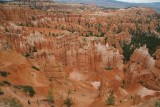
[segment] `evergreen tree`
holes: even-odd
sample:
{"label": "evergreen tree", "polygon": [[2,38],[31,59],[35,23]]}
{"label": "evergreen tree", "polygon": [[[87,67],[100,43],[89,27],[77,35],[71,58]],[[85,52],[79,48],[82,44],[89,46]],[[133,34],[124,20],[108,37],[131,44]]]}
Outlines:
{"label": "evergreen tree", "polygon": [[49,103],[54,103],[54,99],[52,90],[49,90],[48,92],[47,99]]}
{"label": "evergreen tree", "polygon": [[106,101],[106,104],[109,105],[114,105],[115,103],[114,91],[113,93],[112,89],[109,93],[109,95]]}

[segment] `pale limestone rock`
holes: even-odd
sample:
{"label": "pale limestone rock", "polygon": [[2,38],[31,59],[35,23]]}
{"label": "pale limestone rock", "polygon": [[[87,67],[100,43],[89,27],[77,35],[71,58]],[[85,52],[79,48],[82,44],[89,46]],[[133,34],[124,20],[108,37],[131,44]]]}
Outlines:
{"label": "pale limestone rock", "polygon": [[101,84],[101,83],[102,82],[96,81],[91,83],[92,85],[95,89],[99,89],[99,88]]}

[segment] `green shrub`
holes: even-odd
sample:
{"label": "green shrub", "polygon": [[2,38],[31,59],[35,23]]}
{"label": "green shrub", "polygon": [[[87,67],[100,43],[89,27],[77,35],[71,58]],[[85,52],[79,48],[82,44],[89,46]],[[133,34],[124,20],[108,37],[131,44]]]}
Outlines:
{"label": "green shrub", "polygon": [[138,31],[140,32],[135,32],[135,34],[133,34],[131,44],[132,44],[136,47],[142,46],[146,44],[146,46],[148,49],[149,53],[151,56],[155,53],[157,46],[160,46],[160,38],[157,38],[159,37],[155,34],[150,32],[146,32]]}
{"label": "green shrub", "polygon": [[27,58],[32,58],[33,60],[33,53],[36,52],[37,52],[37,50],[35,46],[31,46],[33,47],[30,47],[28,51],[24,53],[24,56]]}
{"label": "green shrub", "polygon": [[12,86],[17,89],[21,89],[21,86],[13,85]]}
{"label": "green shrub", "polygon": [[64,103],[67,107],[71,107],[72,103],[73,105],[71,98],[67,97],[64,102]]}
{"label": "green shrub", "polygon": [[8,32],[10,31],[6,28],[5,31]]}
{"label": "green shrub", "polygon": [[2,81],[2,83],[7,85],[10,86],[11,86],[11,83],[7,81]]}
{"label": "green shrub", "polygon": [[1,91],[0,90],[0,95],[3,95],[5,93]]}
{"label": "green shrub", "polygon": [[38,51],[37,50],[35,46],[33,46],[29,48],[29,53],[33,53]]}
{"label": "green shrub", "polygon": [[157,37],[159,36],[151,32],[144,32],[139,29],[135,31],[132,31],[131,29],[130,34],[132,35],[131,39],[131,43],[126,43],[125,41],[121,41],[121,43],[120,43],[123,50],[124,61],[126,62],[129,61],[131,56],[136,48],[138,48],[144,45],[146,45],[146,46],[148,49],[150,55],[153,56],[156,50],[157,46],[160,46],[160,38]]}
{"label": "green shrub", "polygon": [[48,92],[47,99],[49,103],[54,103],[54,99],[52,90],[49,90]]}
{"label": "green shrub", "polygon": [[18,99],[14,98],[11,98],[3,100],[5,101],[5,104],[9,105],[11,107],[23,107],[23,106]]}
{"label": "green shrub", "polygon": [[34,87],[28,86],[21,86],[22,90],[27,93],[29,93],[29,96],[33,97],[35,93],[34,89],[32,88]]}
{"label": "green shrub", "polygon": [[40,71],[40,69],[34,66],[32,66],[32,68],[38,71]]}
{"label": "green shrub", "polygon": [[129,61],[131,56],[133,53],[135,49],[135,48],[132,47],[131,44],[126,44],[125,42],[122,46],[124,59],[123,58],[124,62],[125,62]]}
{"label": "green shrub", "polygon": [[105,35],[105,33],[103,32],[101,32],[100,37],[104,37]]}
{"label": "green shrub", "polygon": [[106,67],[105,66],[105,70],[112,70],[112,67],[110,66]]}
{"label": "green shrub", "polygon": [[22,23],[20,23],[20,26],[24,26],[24,24]]}
{"label": "green shrub", "polygon": [[106,104],[109,105],[114,105],[115,103],[114,91],[113,93],[112,89],[109,93],[109,95],[106,101]]}
{"label": "green shrub", "polygon": [[9,73],[5,71],[0,71],[0,75],[4,77],[6,77],[11,73]]}
{"label": "green shrub", "polygon": [[[158,31],[156,32],[160,32],[160,24],[158,25],[156,30]],[[160,22],[159,21],[159,23],[160,23]]]}
{"label": "green shrub", "polygon": [[0,82],[0,86],[4,86],[3,83]]}
{"label": "green shrub", "polygon": [[29,58],[30,56],[30,55],[27,51],[24,55],[24,57]]}
{"label": "green shrub", "polygon": [[155,107],[160,107],[160,99],[155,102]]}
{"label": "green shrub", "polygon": [[35,21],[36,20],[35,16],[32,16],[32,20]]}
{"label": "green shrub", "polygon": [[148,49],[150,55],[153,56],[154,52],[155,53],[157,46],[160,46],[160,38],[158,38],[158,35],[149,31],[148,32],[144,32],[139,29],[135,31],[130,31],[131,36],[132,34],[131,43],[128,45],[132,46],[133,50],[140,47],[144,45],[146,45],[146,46]]}
{"label": "green shrub", "polygon": [[72,91],[70,90],[68,90],[67,93],[67,97],[64,101],[64,103],[67,107],[71,107],[72,103],[73,105],[71,98],[69,97]]}

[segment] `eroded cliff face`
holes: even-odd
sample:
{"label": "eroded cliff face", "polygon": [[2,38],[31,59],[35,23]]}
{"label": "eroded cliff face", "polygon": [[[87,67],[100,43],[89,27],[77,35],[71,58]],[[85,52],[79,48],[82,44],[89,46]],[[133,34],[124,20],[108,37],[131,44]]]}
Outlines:
{"label": "eroded cliff face", "polygon": [[[11,95],[19,100],[27,107],[27,99],[29,98],[34,101],[38,99],[42,100],[46,98],[48,90],[55,90],[55,96],[61,96],[61,98],[57,97],[55,99],[57,107],[61,105],[63,102],[66,90],[70,89],[74,92],[72,96],[75,107],[90,107],[105,106],[105,101],[109,91],[113,90],[115,94],[117,107],[128,107],[137,104],[144,101],[145,97],[151,96],[151,98],[160,95],[156,93],[160,92],[160,48],[155,52],[156,58],[151,57],[148,50],[145,46],[135,50],[131,57],[129,62],[125,63],[123,61],[124,57],[121,45],[122,42],[129,43],[131,42],[132,32],[139,30],[139,29],[144,32],[150,31],[159,36],[159,32],[157,30],[159,20],[158,19],[158,14],[152,10],[147,8],[134,8],[115,10],[105,10],[97,9],[101,12],[87,10],[82,12],[73,13],[63,12],[53,12],[37,10],[33,10],[26,6],[22,7],[15,5],[11,6],[7,5],[0,8],[0,33],[0,71],[6,71],[10,73],[9,77],[6,78],[0,77],[0,82],[5,80],[11,82],[11,86],[2,86],[2,90],[6,92],[5,96]],[[25,98],[23,92],[18,92],[13,86],[18,86],[20,85],[28,85],[33,86],[37,94],[35,97],[31,98],[27,96]],[[42,107],[46,107],[51,106],[47,103],[43,102]],[[16,90],[18,94],[13,94],[12,90]],[[36,103],[32,106],[36,107]]]}
{"label": "eroded cliff face", "polygon": [[[67,66],[69,66],[75,68],[76,68],[81,71],[88,71],[95,72],[93,71],[99,72],[97,71],[102,71],[107,67],[116,67],[122,70],[123,66],[122,55],[119,54],[119,51],[112,47],[109,47],[108,43],[105,45],[101,45],[101,43],[96,44],[95,45],[94,40],[89,40],[89,38],[82,38],[86,40],[84,46],[83,46],[76,50],[73,46],[71,49],[72,50],[67,51]],[[96,38],[95,39],[96,41]]]}
{"label": "eroded cliff face", "polygon": [[131,79],[127,79],[125,80],[128,81],[128,84],[132,84],[133,83],[138,82],[143,86],[147,87],[148,89],[155,90],[159,91],[160,90],[159,83],[159,77],[160,69],[158,68],[159,64],[158,65],[159,61],[159,58],[158,60],[159,56],[159,49],[157,49],[156,54],[156,60],[151,57],[148,52],[148,49],[144,46],[140,48],[135,50],[132,56],[129,65],[128,63],[127,72],[129,73],[126,73],[126,78],[127,78],[127,76]]}

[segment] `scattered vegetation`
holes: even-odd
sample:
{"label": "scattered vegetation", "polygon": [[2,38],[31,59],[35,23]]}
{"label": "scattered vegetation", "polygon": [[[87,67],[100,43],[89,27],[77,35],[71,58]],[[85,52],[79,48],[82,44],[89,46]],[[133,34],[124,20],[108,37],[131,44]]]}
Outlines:
{"label": "scattered vegetation", "polygon": [[160,107],[160,99],[155,102],[155,107]]}
{"label": "scattered vegetation", "polygon": [[34,91],[33,87],[29,86],[20,86],[24,92],[29,93],[29,96],[33,97],[35,95],[35,91]]}
{"label": "scattered vegetation", "polygon": [[33,46],[29,48],[29,51],[25,52],[24,56],[27,58],[32,58],[33,60],[33,53],[36,52],[37,52],[37,48],[34,46]]}
{"label": "scattered vegetation", "polygon": [[104,37],[105,35],[105,33],[103,32],[101,32],[100,37]]}
{"label": "scattered vegetation", "polygon": [[68,97],[64,100],[64,104],[68,107],[71,107],[72,103],[72,102],[71,98],[68,98]]}
{"label": "scattered vegetation", "polygon": [[104,10],[118,10],[120,8],[108,7],[100,7]]}
{"label": "scattered vegetation", "polygon": [[106,101],[106,104],[109,105],[114,105],[115,103],[115,99],[113,90],[112,89],[109,93],[109,95]]}
{"label": "scattered vegetation", "polygon": [[33,97],[36,93],[33,87],[31,86],[24,86],[18,85],[20,86],[14,85],[11,86],[17,89],[20,89],[21,90],[31,97]]}
{"label": "scattered vegetation", "polygon": [[54,103],[55,102],[54,99],[52,90],[49,90],[48,93],[47,97],[47,101],[50,103]]}
{"label": "scattered vegetation", "polygon": [[13,85],[12,86],[17,89],[21,89],[21,86]]}
{"label": "scattered vegetation", "polygon": [[23,106],[18,99],[14,98],[7,98],[9,99],[4,99],[4,103],[10,106],[11,107],[23,107]]}
{"label": "scattered vegetation", "polygon": [[6,28],[5,27],[5,32],[9,32],[10,31]]}
{"label": "scattered vegetation", "polygon": [[73,103],[72,102],[71,97],[70,99],[71,90],[68,90],[67,93],[67,97],[64,101],[64,103],[67,107],[71,107]]}
{"label": "scattered vegetation", "polygon": [[106,67],[105,66],[105,70],[112,70],[112,67],[110,66]]}
{"label": "scattered vegetation", "polygon": [[23,55],[27,58],[31,57],[29,56],[31,55],[27,52]]}
{"label": "scattered vegetation", "polygon": [[26,26],[22,23],[20,23],[19,26]]}
{"label": "scattered vegetation", "polygon": [[4,86],[3,83],[0,82],[0,86]]}
{"label": "scattered vegetation", "polygon": [[159,47],[160,45],[160,38],[157,38],[159,37],[155,34],[151,32],[144,32],[140,31],[138,32],[139,31],[135,32],[131,35],[133,35],[131,44],[135,47],[139,47],[145,45],[146,43],[146,47],[149,49],[149,53],[152,57],[155,52],[158,45]]}
{"label": "scattered vegetation", "polygon": [[122,86],[120,87],[124,88],[126,84],[126,81],[124,79],[122,82]]}
{"label": "scattered vegetation", "polygon": [[67,107],[71,107],[72,103],[72,102],[71,98],[69,98],[67,97],[64,102],[64,103]]}
{"label": "scattered vegetation", "polygon": [[32,68],[38,71],[40,71],[40,69],[34,66],[32,66]]}
{"label": "scattered vegetation", "polygon": [[130,31],[131,36],[132,34],[131,43],[126,43],[124,40],[121,44],[121,46],[123,50],[124,62],[125,62],[129,61],[131,56],[136,48],[138,48],[144,45],[146,45],[147,49],[148,47],[149,53],[152,56],[154,56],[154,54],[156,50],[157,46],[160,46],[160,38],[157,38],[159,37],[155,34],[151,32],[143,32],[140,30],[136,30],[138,31]]}
{"label": "scattered vegetation", "polygon": [[29,48],[29,52],[32,53],[37,52],[37,50],[35,46],[33,46]]}
{"label": "scattered vegetation", "polygon": [[6,77],[11,73],[9,73],[5,71],[0,71],[0,75],[4,77]]}
{"label": "scattered vegetation", "polygon": [[158,31],[156,32],[160,32],[160,20],[159,23],[156,30]]}
{"label": "scattered vegetation", "polygon": [[123,46],[122,45],[124,60],[123,58],[124,62],[125,62],[129,61],[131,56],[133,53],[135,49],[136,48],[131,47],[131,44],[128,44],[124,43]]}
{"label": "scattered vegetation", "polygon": [[5,93],[1,91],[0,90],[0,95],[3,95]]}
{"label": "scattered vegetation", "polygon": [[35,21],[36,20],[35,16],[32,16],[32,20]]}
{"label": "scattered vegetation", "polygon": [[3,81],[1,82],[5,85],[11,86],[11,83],[7,81]]}

